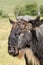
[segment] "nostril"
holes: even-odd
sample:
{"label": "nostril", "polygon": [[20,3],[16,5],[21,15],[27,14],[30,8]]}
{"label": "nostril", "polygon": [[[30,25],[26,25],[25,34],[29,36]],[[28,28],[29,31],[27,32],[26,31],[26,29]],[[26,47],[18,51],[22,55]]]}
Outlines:
{"label": "nostril", "polygon": [[8,46],[8,52],[10,55],[14,53],[14,49],[12,47]]}
{"label": "nostril", "polygon": [[12,50],[8,50],[8,52],[11,56],[14,52],[14,50],[10,49]]}
{"label": "nostril", "polygon": [[13,53],[14,52],[8,51],[8,52],[11,56]]}

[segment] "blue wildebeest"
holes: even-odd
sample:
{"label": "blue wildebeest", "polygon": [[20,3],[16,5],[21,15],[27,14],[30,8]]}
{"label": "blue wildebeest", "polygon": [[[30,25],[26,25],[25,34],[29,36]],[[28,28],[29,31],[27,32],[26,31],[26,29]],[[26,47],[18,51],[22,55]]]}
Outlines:
{"label": "blue wildebeest", "polygon": [[31,27],[32,28],[31,24],[27,25],[29,24],[23,21],[24,22],[15,22],[10,19],[9,18],[11,25],[12,23],[12,27],[8,40],[8,53],[12,55],[13,53],[13,56],[18,55],[18,53],[19,53],[17,48],[18,42],[18,38],[21,33],[25,31],[23,30],[26,30],[28,26],[30,26],[29,29]]}
{"label": "blue wildebeest", "polygon": [[[19,50],[21,47],[24,48],[27,47],[30,48],[30,45],[28,45],[26,44],[26,45],[23,43],[24,44],[19,47],[18,43],[19,43],[18,40],[19,40],[19,37],[21,33],[24,33],[26,29],[27,30],[29,28],[28,26],[29,26],[28,23],[24,21],[20,21],[20,22],[15,22],[11,20],[9,18],[10,22],[12,24],[12,28],[8,39],[8,52],[10,55],[12,55],[12,56],[17,56],[19,54]],[[30,39],[28,43],[30,44],[29,42],[31,41],[31,38],[30,38],[32,35],[30,36],[31,33],[29,34],[30,37],[29,38]],[[33,27],[30,25],[30,29]],[[29,31],[30,31],[30,30]],[[27,33],[27,32],[26,32]],[[24,38],[25,39],[25,38]],[[27,40],[28,40],[28,39]],[[24,42],[24,41],[23,41]],[[21,42],[20,42],[21,43]],[[32,44],[32,43],[31,43]],[[23,46],[23,47],[22,47]]]}
{"label": "blue wildebeest", "polygon": [[12,28],[9,36],[8,43],[8,53],[13,56],[17,56],[19,54],[19,50],[17,46],[18,46],[18,41],[19,35],[22,33],[20,32],[24,32],[25,28],[27,31],[27,28],[31,29],[32,27],[32,26],[29,22],[29,24],[25,22],[15,22],[10,19],[9,18],[11,25],[12,23]]}
{"label": "blue wildebeest", "polygon": [[[34,29],[30,31],[30,30],[25,31],[23,35],[23,32],[22,34],[21,33],[19,37],[19,41],[18,44],[19,42],[18,48],[21,49],[25,47],[31,48],[33,53],[34,53],[35,56],[39,59],[40,63],[40,65],[43,65],[43,25],[42,23],[39,27]],[[22,39],[21,37],[22,36]],[[21,39],[20,40],[20,38],[21,38]]]}
{"label": "blue wildebeest", "polygon": [[[16,44],[18,43],[18,38],[21,33],[24,32],[25,28],[27,31],[27,28],[32,29],[32,25],[30,23],[28,26],[28,22],[22,21],[23,20],[15,22],[10,19],[9,20],[12,25],[12,28],[9,36],[8,43],[8,47],[9,51],[11,48],[11,51],[8,52],[11,54],[12,54],[12,50],[14,48],[15,50],[15,47],[13,47],[14,45],[17,46]],[[16,51],[18,52],[14,51],[18,54],[20,52]],[[31,17],[28,18],[33,19]],[[13,48],[10,47],[12,46]],[[14,54],[16,55],[15,52]],[[25,17],[24,16],[24,18],[25,18]]]}

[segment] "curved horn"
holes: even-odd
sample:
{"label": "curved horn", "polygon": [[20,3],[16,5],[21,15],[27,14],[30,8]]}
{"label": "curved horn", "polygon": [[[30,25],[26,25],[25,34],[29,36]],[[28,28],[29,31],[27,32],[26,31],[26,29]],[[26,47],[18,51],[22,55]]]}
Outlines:
{"label": "curved horn", "polygon": [[40,19],[40,8],[38,8],[38,13],[37,14],[36,21],[39,21]]}
{"label": "curved horn", "polygon": [[38,8],[38,16],[40,16],[40,8]]}

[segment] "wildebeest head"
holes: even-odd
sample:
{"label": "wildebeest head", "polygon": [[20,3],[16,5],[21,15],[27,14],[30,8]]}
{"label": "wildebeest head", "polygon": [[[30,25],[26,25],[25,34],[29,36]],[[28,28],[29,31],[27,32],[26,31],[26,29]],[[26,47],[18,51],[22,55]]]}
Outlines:
{"label": "wildebeest head", "polygon": [[8,52],[9,54],[14,56],[18,55],[19,51],[18,50],[18,39],[20,34],[26,30],[27,30],[27,29],[30,24],[28,26],[28,23],[22,22],[15,22],[10,19],[9,20],[12,25],[12,27],[8,40]]}

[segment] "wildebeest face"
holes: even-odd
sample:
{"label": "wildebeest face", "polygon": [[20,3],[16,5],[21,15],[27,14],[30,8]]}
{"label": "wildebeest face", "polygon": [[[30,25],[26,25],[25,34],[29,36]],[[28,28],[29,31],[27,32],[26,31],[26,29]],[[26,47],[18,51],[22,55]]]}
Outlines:
{"label": "wildebeest face", "polygon": [[25,27],[26,26],[24,22],[15,22],[11,20],[10,21],[11,25],[12,23],[12,27],[8,40],[8,52],[9,54],[14,56],[18,55],[19,52],[18,47],[18,39],[20,34],[24,31]]}
{"label": "wildebeest face", "polygon": [[12,21],[9,21],[12,23],[12,27],[8,40],[8,52],[9,54],[14,56],[18,55],[19,52],[18,51],[17,46],[18,42],[17,44],[18,41],[19,31],[16,30],[19,30],[17,26],[16,28],[17,24]]}
{"label": "wildebeest face", "polygon": [[25,32],[20,34],[18,41],[18,48],[21,49],[26,47],[30,48],[30,47],[32,43],[32,36],[30,30],[26,31]]}

